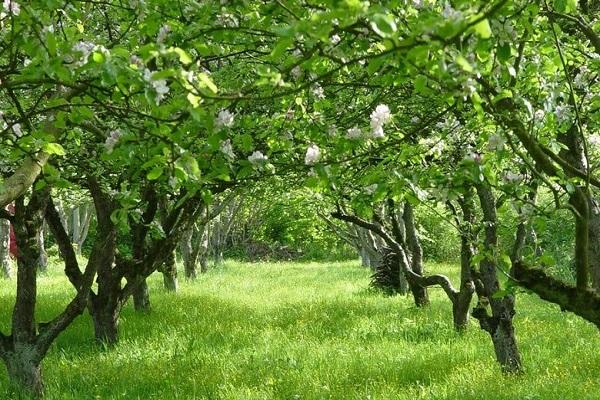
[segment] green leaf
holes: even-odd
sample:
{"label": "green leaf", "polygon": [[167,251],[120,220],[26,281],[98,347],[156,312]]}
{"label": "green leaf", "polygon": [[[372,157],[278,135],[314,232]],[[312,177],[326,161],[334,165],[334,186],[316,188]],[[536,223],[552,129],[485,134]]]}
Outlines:
{"label": "green leaf", "polygon": [[503,91],[498,94],[492,99],[492,103],[495,104],[504,99],[511,98],[513,97],[513,92],[507,89],[504,89]]}
{"label": "green leaf", "polygon": [[100,52],[94,52],[92,56],[93,60],[97,63],[102,63],[106,60],[105,59],[104,55]]}
{"label": "green leaf", "polygon": [[376,14],[371,17],[371,27],[373,31],[382,37],[387,38],[392,36],[397,30],[397,26],[393,16],[389,15],[381,14]]}
{"label": "green leaf", "polygon": [[67,153],[66,152],[62,146],[60,144],[56,143],[46,143],[43,147],[43,151],[44,151],[49,154],[60,155],[58,156],[63,156]]}
{"label": "green leaf", "polygon": [[485,19],[473,26],[474,31],[483,39],[487,39],[491,37],[492,32],[488,19]]}
{"label": "green leaf", "polygon": [[177,47],[178,48],[173,48],[173,50],[179,57],[180,62],[185,65],[189,65],[193,62],[192,58],[182,49]]}
{"label": "green leaf", "polygon": [[155,180],[159,178],[161,176],[163,172],[163,168],[158,166],[154,168],[147,174],[147,179],[150,180]]}
{"label": "green leaf", "polygon": [[415,90],[420,93],[425,93],[427,90],[427,79],[428,78],[423,75],[419,75],[415,80],[414,85]]}
{"label": "green leaf", "polygon": [[470,64],[462,55],[458,55],[455,60],[458,65],[466,72],[473,72],[473,68]]}
{"label": "green leaf", "polygon": [[510,44],[506,43],[503,44],[497,47],[497,57],[500,62],[504,63],[508,61],[510,59],[511,55],[511,49]]}
{"label": "green leaf", "polygon": [[199,75],[198,73],[198,78],[201,83],[203,87],[206,87],[216,94],[218,90],[217,86],[213,83],[209,76],[205,73],[200,73]]}
{"label": "green leaf", "polygon": [[187,98],[190,103],[192,106],[192,107],[196,108],[199,106],[201,99],[202,101],[201,97],[199,97],[191,93],[188,93]]}

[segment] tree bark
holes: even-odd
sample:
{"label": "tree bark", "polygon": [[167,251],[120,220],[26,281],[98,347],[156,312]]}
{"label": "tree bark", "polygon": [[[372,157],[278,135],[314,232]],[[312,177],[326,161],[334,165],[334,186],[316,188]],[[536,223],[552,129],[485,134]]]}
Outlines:
{"label": "tree bark", "polygon": [[12,277],[12,261],[10,255],[10,221],[5,219],[0,219],[0,275],[2,278],[9,279]]}
{"label": "tree bark", "polygon": [[[496,206],[493,194],[489,186],[482,184],[478,184],[477,191],[484,217],[483,222],[485,229],[484,251],[487,256],[480,262],[476,285],[479,301],[472,315],[479,320],[481,328],[490,334],[494,346],[496,357],[503,371],[507,373],[516,373],[521,371],[522,367],[520,355],[517,344],[512,320],[515,313],[514,308],[514,295],[508,294],[501,297],[494,295],[499,291],[500,287],[496,271],[497,267],[496,263],[498,248]],[[491,308],[491,315],[490,315],[487,308]]]}
{"label": "tree bark", "polygon": [[45,236],[44,238],[45,223],[43,223],[42,228],[37,232],[36,239],[37,245],[39,249],[39,256],[37,262],[38,271],[44,274],[47,270],[48,264],[48,256],[45,247]]}
{"label": "tree bark", "polygon": [[98,286],[97,293],[90,293],[89,311],[94,322],[95,338],[99,343],[109,345],[115,344],[118,339],[118,321],[122,303],[120,296],[121,283],[122,277],[121,273],[112,267],[115,261],[117,229],[110,217],[115,207],[109,196],[104,192],[95,178],[89,178],[88,183],[90,192],[94,201],[98,221],[97,236],[102,239],[95,242],[88,262],[95,266],[97,273],[96,281]]}
{"label": "tree bark", "polygon": [[118,330],[120,307],[112,302],[106,304],[102,304],[102,300],[98,299],[93,304],[91,313],[94,325],[94,332],[96,341],[103,345],[112,346],[118,342]]}
{"label": "tree bark", "polygon": [[17,393],[27,393],[32,395],[32,397],[39,398],[43,397],[43,392],[44,388],[41,365],[41,361],[35,346],[30,344],[20,344],[5,354],[3,357],[7,370],[9,381],[14,387]]}
{"label": "tree bark", "polygon": [[[412,272],[420,276],[424,276],[425,274],[422,261],[422,249],[415,224],[414,213],[412,205],[407,200],[404,207],[403,218],[406,234],[406,243],[411,256],[410,259]],[[416,282],[411,283],[409,282],[411,291],[413,295],[415,303],[417,307],[427,306],[430,303],[426,286],[422,286]]]}
{"label": "tree bark", "polygon": [[163,280],[164,288],[168,291],[172,292],[176,292],[178,288],[177,271],[175,255],[175,251],[171,251],[166,261],[162,267]]}
{"label": "tree bark", "polygon": [[134,309],[139,312],[151,312],[151,307],[149,293],[149,288],[146,279],[143,279],[137,286],[134,290],[132,297],[133,297]]}
{"label": "tree bark", "polygon": [[194,256],[194,243],[193,243],[196,230],[193,224],[188,230],[184,233],[180,242],[180,251],[182,256],[184,267],[185,278],[188,280],[195,280],[197,277],[197,257]]}

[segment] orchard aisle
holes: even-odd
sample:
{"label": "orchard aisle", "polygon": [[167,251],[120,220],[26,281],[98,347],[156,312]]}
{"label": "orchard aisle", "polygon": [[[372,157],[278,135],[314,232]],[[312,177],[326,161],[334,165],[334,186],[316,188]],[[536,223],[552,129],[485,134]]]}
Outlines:
{"label": "orchard aisle", "polygon": [[[149,282],[154,301],[151,315],[136,315],[129,304],[123,312],[121,342],[114,348],[100,352],[92,340],[91,320],[87,314],[60,336],[44,364],[48,399],[172,399],[516,399],[592,399],[600,388],[597,351],[600,339],[592,326],[528,295],[519,295],[518,301],[523,311],[516,317],[516,328],[526,357],[527,373],[519,377],[504,377],[494,362],[491,345],[485,334],[474,326],[462,337],[454,332],[447,302],[441,290],[431,290],[432,307],[417,311],[409,298],[384,296],[368,290],[369,271],[358,266],[357,262],[323,263],[239,263],[227,261],[223,267],[211,270],[193,283],[182,282],[180,292],[174,295],[163,291],[160,274],[153,275]],[[54,314],[69,297],[64,288],[69,287],[54,263],[50,276],[40,278],[40,313],[44,316]],[[9,307],[14,283],[2,282],[0,289],[0,308]],[[453,273],[456,267],[436,264],[427,266],[433,272]],[[4,370],[0,375],[0,387],[6,387],[6,376]]]}

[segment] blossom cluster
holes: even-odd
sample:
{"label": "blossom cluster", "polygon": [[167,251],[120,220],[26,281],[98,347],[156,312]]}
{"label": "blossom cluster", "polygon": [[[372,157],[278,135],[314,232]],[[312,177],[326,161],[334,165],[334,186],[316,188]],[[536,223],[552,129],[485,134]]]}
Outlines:
{"label": "blossom cluster", "polygon": [[156,105],[159,105],[161,101],[165,98],[166,95],[170,90],[165,79],[158,79],[156,80],[152,78],[152,72],[148,69],[144,69],[144,80],[151,84],[156,93]]}

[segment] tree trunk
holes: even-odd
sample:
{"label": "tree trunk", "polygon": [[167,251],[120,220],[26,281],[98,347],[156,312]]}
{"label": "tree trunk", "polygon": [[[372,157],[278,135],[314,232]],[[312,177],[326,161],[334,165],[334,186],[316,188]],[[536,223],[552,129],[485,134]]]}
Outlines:
{"label": "tree trunk", "polygon": [[91,308],[95,310],[91,313],[94,325],[95,338],[98,343],[105,345],[112,346],[118,342],[119,307],[115,307],[113,308],[106,305],[96,304]]}
{"label": "tree trunk", "polygon": [[590,200],[589,213],[590,220],[589,221],[589,249],[590,253],[589,258],[589,265],[592,276],[592,283],[595,290],[600,292],[600,202],[594,198]]}
{"label": "tree trunk", "polygon": [[163,264],[162,269],[164,287],[167,291],[176,292],[178,288],[177,271],[175,255],[175,251],[171,251],[171,252],[165,263]]}
{"label": "tree trunk", "polygon": [[464,195],[458,201],[462,214],[462,220],[458,218],[458,214],[452,205],[449,203],[457,218],[457,223],[459,227],[459,232],[461,240],[461,284],[460,289],[453,301],[453,317],[455,330],[460,331],[466,330],[468,326],[470,314],[470,306],[475,289],[475,285],[473,281],[472,266],[472,260],[475,252],[474,247],[476,239],[473,229],[475,218],[474,210],[473,191],[469,186]]}
{"label": "tree trunk", "polygon": [[43,355],[37,347],[37,334],[35,314],[37,291],[37,261],[39,257],[38,234],[42,228],[43,216],[47,199],[46,192],[36,191],[34,190],[27,205],[22,197],[16,201],[14,229],[16,239],[19,247],[17,259],[17,292],[12,317],[12,334],[3,346],[2,358],[6,365],[10,381],[19,389],[36,397],[42,397],[43,387],[40,365]]}
{"label": "tree trunk", "polygon": [[23,344],[18,346],[18,349],[7,352],[3,357],[7,370],[9,381],[14,387],[18,393],[26,393],[35,398],[39,398],[43,397],[43,383],[41,365],[35,346]]}
{"label": "tree trunk", "polygon": [[200,268],[200,272],[202,273],[206,273],[208,270],[208,260],[206,252],[203,252],[199,257]]}
{"label": "tree trunk", "polygon": [[472,282],[466,282],[461,288],[453,304],[453,318],[454,326],[455,330],[461,332],[466,330],[468,326],[469,322],[470,312],[470,305],[472,300],[472,296],[474,291],[474,286]]}
{"label": "tree trunk", "polygon": [[184,267],[185,278],[189,280],[194,280],[197,276],[197,260],[194,256],[193,241],[195,229],[193,225],[184,233],[180,242],[180,251],[182,256]]}
{"label": "tree trunk", "polygon": [[39,256],[37,262],[38,271],[41,273],[45,273],[47,271],[48,263],[48,256],[45,247],[45,240],[44,236],[45,226],[45,222],[40,230],[39,228],[37,233],[36,238],[37,245],[39,249]]}
{"label": "tree trunk", "polygon": [[149,288],[146,279],[143,279],[134,290],[133,294],[134,310],[140,312],[150,312],[151,309],[149,293]]}
{"label": "tree trunk", "polygon": [[94,201],[98,223],[96,235],[104,240],[96,240],[90,254],[89,263],[94,264],[97,272],[97,293],[90,292],[89,310],[94,322],[95,339],[100,343],[107,345],[115,344],[118,340],[118,326],[119,316],[122,305],[122,299],[120,299],[122,274],[112,267],[115,262],[117,229],[110,218],[115,206],[109,195],[102,190],[100,185],[95,178],[88,178],[89,189]]}
{"label": "tree trunk", "polygon": [[[404,207],[403,218],[406,234],[406,243],[411,257],[410,261],[411,263],[412,271],[420,276],[425,276],[422,260],[422,250],[415,223],[414,216],[414,212],[411,204],[407,200]],[[410,289],[413,295],[416,307],[420,307],[429,305],[430,301],[429,301],[427,288],[416,284],[411,284]]]}
{"label": "tree trunk", "polygon": [[[503,372],[512,373],[520,372],[522,368],[521,361],[512,321],[515,313],[514,308],[514,295],[508,294],[501,297],[494,296],[500,288],[496,272],[497,268],[496,263],[498,247],[496,205],[493,194],[489,186],[479,184],[477,190],[484,217],[483,223],[485,228],[484,252],[487,256],[480,263],[479,268],[477,290],[479,301],[472,315],[479,320],[481,328],[487,331],[491,336],[493,342],[497,360],[501,366]],[[491,310],[491,316],[488,312],[488,305]]]}
{"label": "tree trunk", "polygon": [[10,222],[4,219],[0,219],[0,277],[7,279],[10,279],[12,275],[12,261],[10,255]]}

